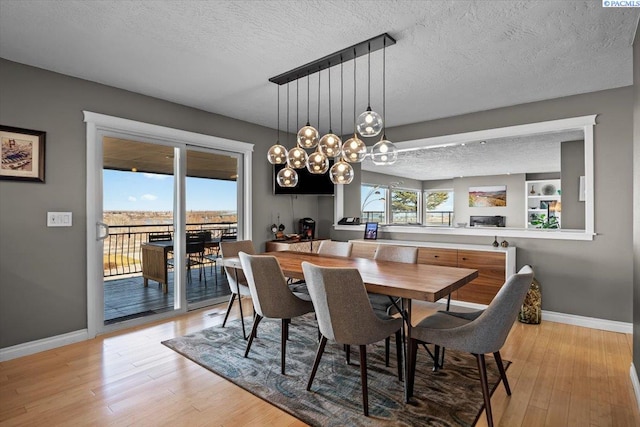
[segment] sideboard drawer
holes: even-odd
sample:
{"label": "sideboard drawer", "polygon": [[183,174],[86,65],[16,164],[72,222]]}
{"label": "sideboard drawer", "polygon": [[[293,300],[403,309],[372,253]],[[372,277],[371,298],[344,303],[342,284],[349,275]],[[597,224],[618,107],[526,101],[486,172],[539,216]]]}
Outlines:
{"label": "sideboard drawer", "polygon": [[432,265],[456,267],[458,266],[458,251],[454,249],[422,248],[421,246],[418,251],[418,263]]}

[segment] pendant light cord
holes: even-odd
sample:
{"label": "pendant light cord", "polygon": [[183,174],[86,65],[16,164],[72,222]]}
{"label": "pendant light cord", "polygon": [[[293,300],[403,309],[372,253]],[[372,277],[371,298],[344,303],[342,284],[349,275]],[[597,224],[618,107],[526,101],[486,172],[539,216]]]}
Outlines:
{"label": "pendant light cord", "polygon": [[286,129],[287,134],[289,131],[289,90],[290,82],[288,82],[287,85],[287,112]]}
{"label": "pendant light cord", "polygon": [[342,139],[343,133],[343,112],[344,104],[343,89],[344,91],[343,84],[343,63],[342,54],[340,57],[340,75],[341,79],[340,94],[340,98],[341,102],[340,107],[340,136]]}
{"label": "pendant light cord", "polygon": [[318,111],[317,109],[318,117],[318,122],[317,126],[318,126],[317,130],[320,131],[320,115],[321,99],[320,101],[321,95],[321,69],[319,69],[318,72]]}
{"label": "pendant light cord", "polygon": [[276,138],[277,143],[279,143],[280,133],[280,85],[277,85],[277,99],[278,97],[277,104],[277,140]]}
{"label": "pendant light cord", "polygon": [[328,96],[329,114],[329,132],[333,134],[332,127],[332,116],[331,111],[332,107],[331,102],[331,65],[329,61],[328,74],[328,86],[329,92]]}
{"label": "pendant light cord", "polygon": [[295,128],[297,129],[299,125],[299,80],[300,79],[296,80],[296,121]]}
{"label": "pendant light cord", "polygon": [[307,73],[307,126],[311,125],[310,124],[310,106],[309,108],[310,102],[310,97],[309,82],[310,84],[309,77],[309,73]]}
{"label": "pendant light cord", "polygon": [[354,86],[353,107],[353,116],[354,130],[354,134],[355,136],[356,128],[355,130],[356,122],[356,96],[357,92],[356,75],[356,69],[357,59],[356,55],[357,53],[355,47],[354,49],[354,69],[353,76]]}
{"label": "pendant light cord", "polygon": [[370,110],[370,95],[371,91],[370,86],[370,68],[371,70],[370,61],[371,47],[369,42],[368,47],[368,110]]}
{"label": "pendant light cord", "polygon": [[382,122],[383,128],[383,139],[387,140],[386,139],[386,37],[383,40],[383,80],[382,114],[383,124]]}

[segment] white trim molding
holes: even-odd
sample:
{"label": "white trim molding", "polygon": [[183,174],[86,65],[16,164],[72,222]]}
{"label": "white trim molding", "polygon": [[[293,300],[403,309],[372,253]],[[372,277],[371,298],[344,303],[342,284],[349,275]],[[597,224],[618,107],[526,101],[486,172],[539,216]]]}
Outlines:
{"label": "white trim molding", "polygon": [[89,339],[87,328],[82,330],[76,331],[37,340],[0,349],[0,362],[1,362],[25,356],[71,344]]}
{"label": "white trim molding", "polygon": [[640,383],[638,378],[638,374],[633,363],[631,363],[630,370],[630,374],[631,380],[633,387],[634,393],[636,398],[636,402],[639,409],[640,409]]}

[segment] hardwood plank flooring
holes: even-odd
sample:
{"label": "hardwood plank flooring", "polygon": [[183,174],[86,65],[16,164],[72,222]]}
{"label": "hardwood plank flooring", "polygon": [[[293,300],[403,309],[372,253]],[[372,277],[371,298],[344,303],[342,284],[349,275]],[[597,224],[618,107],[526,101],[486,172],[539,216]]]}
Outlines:
{"label": "hardwood plank flooring", "polygon": [[[226,306],[222,305],[195,311],[179,317],[102,336],[95,339],[0,363],[0,426],[85,425],[127,426],[131,425],[300,426],[302,422],[161,345],[160,341],[221,324]],[[527,325],[516,322],[502,351],[503,358],[512,362],[507,372],[513,395],[508,397],[500,385],[492,398],[495,424],[501,426],[640,426],[640,417],[629,376],[632,342],[629,335],[589,329],[549,322],[538,325]],[[414,302],[414,322],[434,310],[434,305]],[[251,313],[250,300],[244,299],[245,313]],[[477,426],[487,426],[483,413]],[[239,315],[236,307],[231,316]]]}

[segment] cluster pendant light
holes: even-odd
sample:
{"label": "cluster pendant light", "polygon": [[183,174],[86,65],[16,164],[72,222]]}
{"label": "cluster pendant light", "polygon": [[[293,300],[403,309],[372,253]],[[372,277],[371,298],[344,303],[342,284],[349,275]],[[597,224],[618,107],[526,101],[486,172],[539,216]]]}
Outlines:
{"label": "cluster pendant light", "polygon": [[[371,137],[383,134],[382,138],[371,150],[372,161],[377,164],[392,164],[397,157],[395,145],[387,140],[383,132],[385,107],[384,102],[384,67],[383,71],[383,117],[371,110],[370,101],[370,56],[372,50],[384,49],[388,45],[395,44],[395,40],[386,33],[270,79],[279,85],[287,84],[287,133],[289,129],[289,84],[296,79],[296,117],[298,112],[298,80],[306,76],[307,81],[307,123],[297,131],[295,146],[288,151],[280,142],[280,94],[278,89],[278,134],[276,142],[268,151],[268,161],[273,164],[287,164],[277,174],[277,184],[284,187],[296,187],[298,180],[296,169],[307,168],[311,174],[325,174],[329,170],[329,177],[334,184],[350,184],[354,177],[354,170],[350,163],[362,162],[367,155],[367,147],[358,134],[364,137]],[[343,61],[354,59],[354,135],[343,143],[341,138],[332,131],[331,81],[331,67],[340,62],[341,92],[340,117],[340,131],[342,135],[343,99]],[[310,88],[309,75],[318,72],[318,129],[320,122],[321,72],[324,68],[328,70],[328,108],[329,132],[321,137],[317,128],[310,124],[309,97]],[[368,109],[356,119],[356,58],[368,54]],[[335,163],[329,169],[329,158],[335,158]],[[316,149],[310,155],[306,149]]]}

